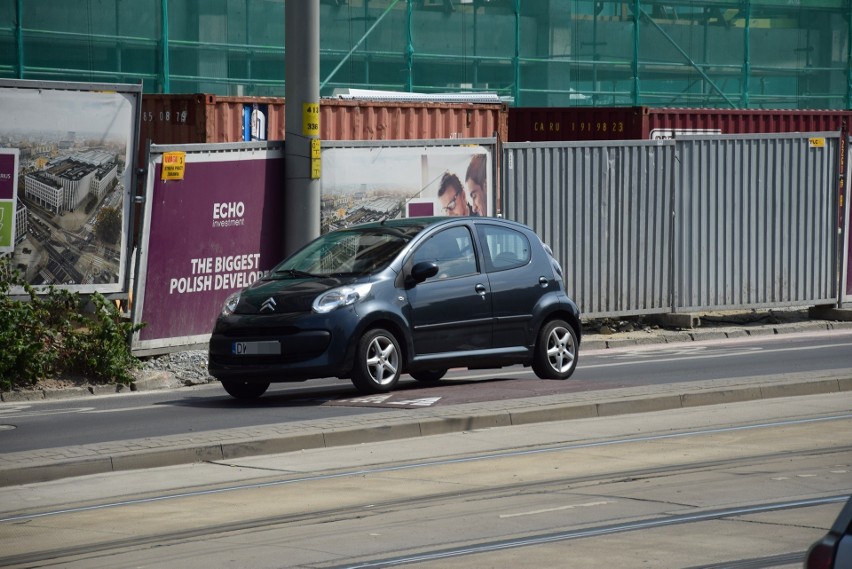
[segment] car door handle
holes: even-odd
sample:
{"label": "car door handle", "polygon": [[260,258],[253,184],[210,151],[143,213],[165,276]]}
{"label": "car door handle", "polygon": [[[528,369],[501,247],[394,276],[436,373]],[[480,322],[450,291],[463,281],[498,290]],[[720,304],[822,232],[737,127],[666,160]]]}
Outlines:
{"label": "car door handle", "polygon": [[484,301],[487,290],[485,286],[486,285],[480,283],[475,286],[475,290],[483,299]]}
{"label": "car door handle", "polygon": [[544,276],[540,276],[539,281],[540,286],[543,288],[547,288],[549,284],[549,283],[548,279]]}

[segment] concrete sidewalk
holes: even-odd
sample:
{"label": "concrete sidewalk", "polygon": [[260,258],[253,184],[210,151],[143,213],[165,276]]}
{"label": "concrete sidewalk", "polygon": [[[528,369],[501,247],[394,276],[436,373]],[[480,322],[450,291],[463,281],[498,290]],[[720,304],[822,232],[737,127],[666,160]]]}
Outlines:
{"label": "concrete sidewalk", "polygon": [[[425,436],[487,428],[655,411],[783,397],[830,393],[849,398],[852,410],[852,369],[850,368],[815,374],[811,373],[753,377],[625,388],[430,408],[397,410],[358,416],[214,431],[4,454],[0,455],[0,487],[54,480],[69,477],[208,461],[228,460],[248,456]],[[646,330],[609,335],[589,334],[584,339],[581,352],[635,345],[658,344],[841,329],[852,330],[851,322],[810,321],[805,322],[752,326],[724,326],[691,331]]]}

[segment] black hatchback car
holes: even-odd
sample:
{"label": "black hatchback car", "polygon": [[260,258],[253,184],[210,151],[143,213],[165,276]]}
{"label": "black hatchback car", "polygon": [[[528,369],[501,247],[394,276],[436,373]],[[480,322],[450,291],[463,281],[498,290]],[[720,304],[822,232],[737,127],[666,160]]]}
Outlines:
{"label": "black hatchback car", "polygon": [[451,367],[486,369],[518,364],[530,366],[541,379],[567,379],[576,369],[581,333],[579,309],[564,291],[561,269],[548,248],[528,226],[507,220],[487,217],[397,219],[356,226],[327,233],[294,253],[249,287],[229,297],[218,318],[209,343],[209,372],[236,398],[257,398],[274,382],[300,381],[322,377],[349,378],[361,393],[389,392],[404,372],[421,382],[438,382]]}
{"label": "black hatchback car", "polygon": [[852,565],[852,497],[850,497],[826,535],[812,545],[807,553],[804,564],[804,569],[849,569]]}

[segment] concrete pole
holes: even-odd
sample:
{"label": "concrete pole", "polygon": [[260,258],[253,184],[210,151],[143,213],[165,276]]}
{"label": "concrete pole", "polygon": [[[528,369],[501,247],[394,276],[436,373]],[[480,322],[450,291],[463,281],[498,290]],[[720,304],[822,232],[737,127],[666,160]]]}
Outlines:
{"label": "concrete pole", "polygon": [[319,0],[285,0],[285,171],[283,237],[283,254],[289,255],[320,234],[320,202],[319,159],[316,155],[319,142]]}

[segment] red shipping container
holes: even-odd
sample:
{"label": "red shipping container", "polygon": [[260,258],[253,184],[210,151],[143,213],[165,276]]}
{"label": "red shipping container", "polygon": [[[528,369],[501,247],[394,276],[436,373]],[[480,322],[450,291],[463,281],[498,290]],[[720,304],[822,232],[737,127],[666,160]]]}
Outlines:
{"label": "red shipping container", "polygon": [[509,141],[515,142],[534,141],[629,140],[663,139],[692,134],[741,134],[803,132],[837,132],[848,129],[852,111],[842,110],[789,110],[654,108],[641,106],[635,107],[509,108]]}
{"label": "red shipping container", "polygon": [[393,102],[359,101],[336,99],[323,99],[320,103],[320,127],[322,140],[402,140],[488,138],[496,137],[501,141],[506,141],[508,136],[508,107],[504,104],[413,102]]}
{"label": "red shipping container", "polygon": [[[409,102],[379,102],[332,99],[320,99],[320,140],[398,140],[484,138],[498,137],[501,142],[508,139],[508,108],[503,104]],[[143,163],[148,139],[157,144],[173,144],[239,142],[246,140],[246,108],[257,107],[264,112],[265,126],[263,140],[283,140],[285,136],[285,98],[265,97],[223,97],[207,94],[163,95],[142,95],[142,111],[139,164]]]}

